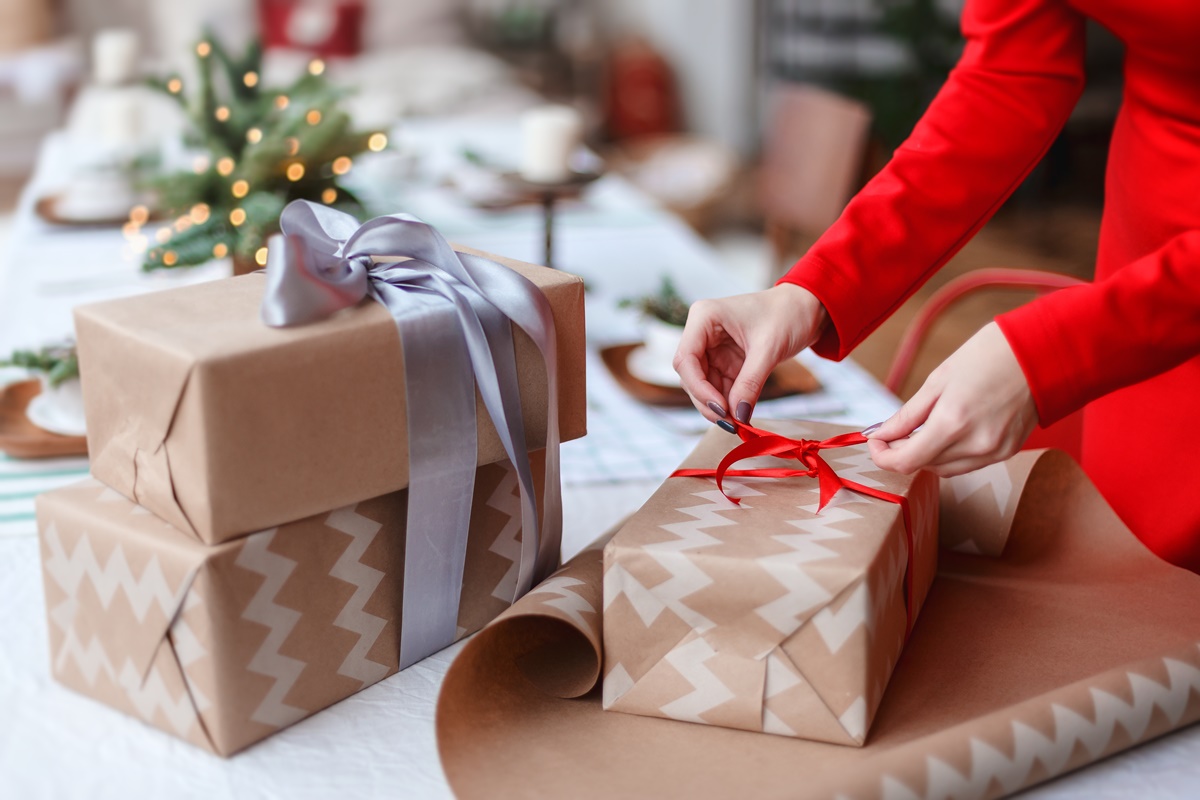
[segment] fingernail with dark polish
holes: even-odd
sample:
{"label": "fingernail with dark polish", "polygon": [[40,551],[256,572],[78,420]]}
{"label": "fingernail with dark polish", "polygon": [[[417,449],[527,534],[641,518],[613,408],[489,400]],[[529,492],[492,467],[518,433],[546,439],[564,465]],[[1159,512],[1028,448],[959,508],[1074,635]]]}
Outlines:
{"label": "fingernail with dark polish", "polygon": [[752,407],[748,401],[740,401],[735,412],[735,417],[739,422],[748,423],[752,412]]}
{"label": "fingernail with dark polish", "polygon": [[883,423],[879,422],[866,427],[862,430],[862,434],[868,436],[876,431],[881,427]]}
{"label": "fingernail with dark polish", "polygon": [[733,424],[726,420],[722,419],[717,421],[716,424],[723,430],[727,432],[732,434],[736,434],[736,429]]}
{"label": "fingernail with dark polish", "polygon": [[715,402],[709,401],[707,404],[708,408],[719,417],[724,418],[728,415],[724,408]]}

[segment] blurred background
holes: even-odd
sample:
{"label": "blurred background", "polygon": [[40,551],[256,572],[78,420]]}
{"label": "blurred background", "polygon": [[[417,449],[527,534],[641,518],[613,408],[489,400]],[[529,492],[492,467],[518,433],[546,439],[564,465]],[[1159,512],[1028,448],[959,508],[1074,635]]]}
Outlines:
{"label": "blurred background", "polygon": [[[664,276],[688,274],[688,249],[647,255],[638,234],[646,225],[683,223],[702,240],[707,258],[740,290],[769,286],[837,216],[848,197],[882,167],[936,93],[960,50],[957,0],[81,0],[0,0],[0,233],[11,298],[16,274],[39,270],[59,242],[106,223],[124,233],[108,253],[97,243],[87,257],[112,264],[168,268],[262,256],[261,243],[277,210],[251,174],[252,160],[315,195],[369,214],[411,209],[461,241],[541,262],[539,192],[521,191],[508,174],[520,166],[518,119],[528,110],[552,102],[575,110],[586,143],[605,177],[557,200],[558,223],[568,231],[591,228],[614,262],[626,251],[662,261]],[[1089,35],[1089,89],[1046,159],[984,231],[853,356],[880,381],[888,374],[903,330],[938,286],[982,267],[1011,267],[1090,277],[1095,252],[1106,149],[1120,98],[1120,43],[1098,27]],[[937,322],[912,371],[892,388],[905,397],[937,362],[994,314],[1029,298],[1027,291],[1005,290],[971,296]],[[287,161],[319,146],[278,116],[289,98],[268,87],[290,87],[309,102],[306,120],[347,120],[321,147],[349,148],[322,168],[327,185],[317,185],[314,162]],[[585,256],[591,241],[560,232],[563,269]],[[70,272],[46,280],[36,290],[52,293],[81,278]],[[92,287],[121,283],[114,271],[94,270],[85,277]],[[212,194],[227,186],[242,206],[229,211]],[[0,345],[34,345],[26,325]],[[647,284],[628,291],[654,293],[660,278],[650,270]],[[718,286],[697,286],[685,300],[720,291]],[[270,142],[284,149],[268,164]],[[197,180],[175,180],[190,167]],[[579,268],[601,290],[604,281]]]}

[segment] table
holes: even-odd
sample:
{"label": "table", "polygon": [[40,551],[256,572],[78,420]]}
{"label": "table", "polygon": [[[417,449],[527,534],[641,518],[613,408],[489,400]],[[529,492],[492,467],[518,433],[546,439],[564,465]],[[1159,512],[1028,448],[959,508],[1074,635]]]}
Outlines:
{"label": "table", "polygon": [[[0,642],[0,797],[227,797],[250,798],[356,796],[450,797],[436,753],[433,718],[439,684],[460,643],[272,737],[228,761],[207,754],[55,685],[49,676],[37,541],[27,512],[28,498],[32,485],[75,478],[83,466],[77,462],[24,469],[58,474],[5,480],[5,462],[0,462],[0,515],[22,516],[0,530]],[[726,272],[711,250],[684,225],[616,178],[605,178],[589,192],[586,204],[564,208],[559,223],[562,265],[588,281],[588,332],[591,348],[636,336],[632,316],[613,310],[614,298],[651,291],[664,271],[693,299],[749,290]],[[62,139],[47,140],[34,178],[23,197],[0,274],[0,351],[69,333],[71,306],[80,302],[207,279],[222,273],[220,265],[178,275],[140,276],[117,231],[63,232],[45,227],[32,216],[32,201],[60,178]],[[589,439],[564,445],[564,557],[569,557],[641,504],[699,433],[683,425],[662,433],[662,421],[603,386],[604,375],[591,354],[590,429]],[[1187,797],[1200,777],[1200,730],[1188,730],[1029,793],[1048,798]],[[406,209],[442,228],[453,240],[516,258],[536,261],[540,245],[538,209],[525,208],[494,216],[458,205],[446,191],[432,183],[368,187],[369,201],[377,207]],[[853,363],[835,364],[805,357],[839,406],[826,417],[863,425],[885,418],[897,401]],[[513,125],[455,122],[405,126],[398,134],[424,150],[429,163],[448,162],[465,142],[504,156],[516,153]],[[630,441],[631,433],[661,436],[653,448],[659,460],[621,466],[624,481],[584,469],[597,452],[612,451],[605,441]]]}

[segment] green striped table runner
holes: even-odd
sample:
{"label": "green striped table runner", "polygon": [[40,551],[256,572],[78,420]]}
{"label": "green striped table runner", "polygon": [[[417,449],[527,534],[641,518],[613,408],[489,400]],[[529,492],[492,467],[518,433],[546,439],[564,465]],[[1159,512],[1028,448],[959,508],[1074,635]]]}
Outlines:
{"label": "green striped table runner", "polygon": [[0,537],[30,535],[36,535],[34,499],[38,494],[83,479],[88,473],[88,461],[86,457],[21,460],[0,454]]}

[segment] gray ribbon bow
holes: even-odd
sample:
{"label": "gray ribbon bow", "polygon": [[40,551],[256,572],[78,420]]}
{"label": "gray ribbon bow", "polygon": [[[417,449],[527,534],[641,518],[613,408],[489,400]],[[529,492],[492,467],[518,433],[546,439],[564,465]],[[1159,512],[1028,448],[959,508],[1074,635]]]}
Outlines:
{"label": "gray ribbon bow", "polygon": [[[557,568],[561,542],[557,362],[553,315],[547,299],[531,281],[492,260],[454,250],[434,228],[408,215],[381,216],[360,225],[354,217],[325,206],[298,199],[283,209],[281,233],[270,240],[262,318],[267,325],[278,327],[317,322],[370,296],[388,308],[399,330],[405,368],[410,476],[404,573],[400,665],[406,667],[455,641],[477,457],[476,385],[519,479],[523,531],[513,601]],[[539,526],[532,474],[527,450],[510,322],[521,328],[537,345],[545,362],[548,387],[544,518]],[[408,258],[400,263],[377,263],[376,258]]]}

